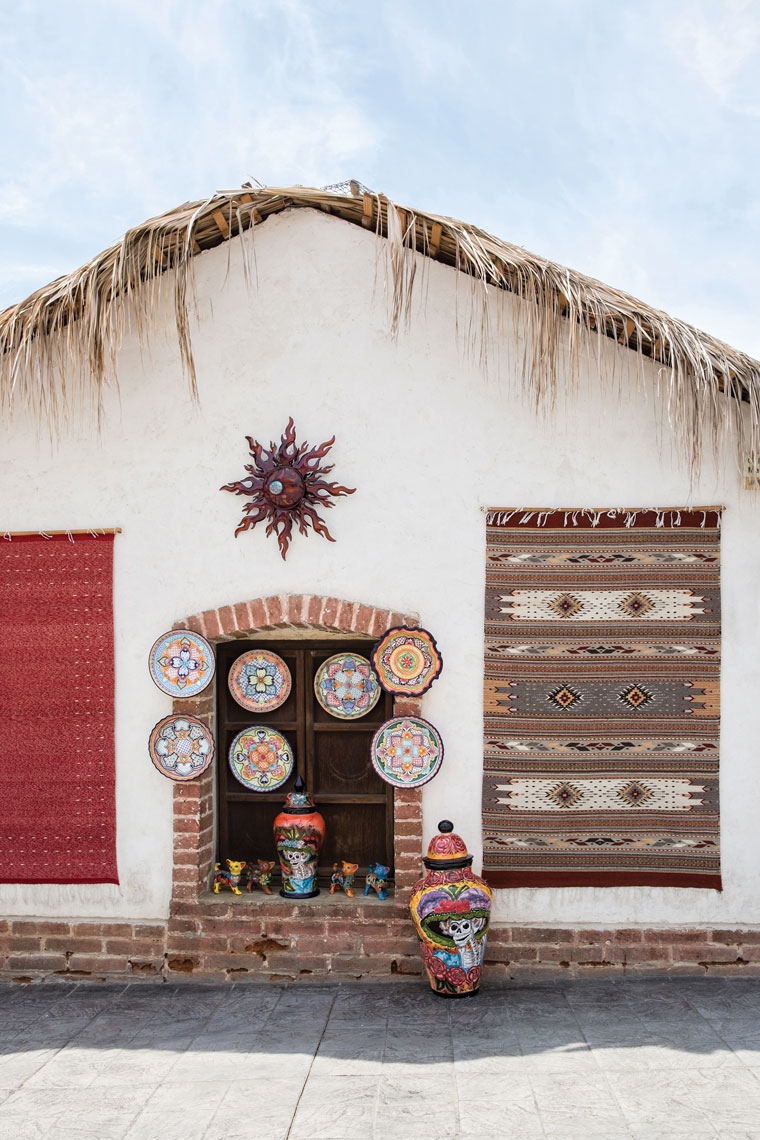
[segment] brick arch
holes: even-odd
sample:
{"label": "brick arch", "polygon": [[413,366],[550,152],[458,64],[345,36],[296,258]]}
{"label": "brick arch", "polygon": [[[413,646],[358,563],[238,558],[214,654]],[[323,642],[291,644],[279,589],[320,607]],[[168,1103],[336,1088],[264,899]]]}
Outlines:
{"label": "brick arch", "polygon": [[175,628],[189,628],[213,641],[222,641],[259,632],[293,628],[357,634],[378,637],[389,627],[404,625],[413,625],[419,620],[417,614],[403,614],[365,603],[317,595],[292,595],[286,594],[263,597],[213,610],[207,610],[176,623]]}
{"label": "brick arch", "polygon": [[[290,629],[339,633],[377,637],[393,626],[414,625],[419,621],[417,614],[404,614],[366,603],[317,595],[285,594],[268,596],[197,613],[174,623],[174,628],[188,628],[205,636],[213,643],[254,636],[258,633]],[[208,888],[215,850],[213,765],[202,777],[187,784],[175,783],[173,796],[174,848],[171,914],[168,937],[178,954],[182,948],[192,953],[202,952],[205,939],[204,924],[216,903],[204,903],[200,896]],[[420,873],[422,839],[421,790],[394,790],[394,854],[397,903],[402,907]],[[214,732],[215,705],[212,686],[197,698],[175,701],[174,712],[196,715]],[[421,699],[401,696],[394,699],[394,715],[419,714]],[[255,922],[261,907],[251,906],[249,921]],[[325,917],[328,928],[332,920],[328,913]],[[217,756],[216,764],[225,758]]]}

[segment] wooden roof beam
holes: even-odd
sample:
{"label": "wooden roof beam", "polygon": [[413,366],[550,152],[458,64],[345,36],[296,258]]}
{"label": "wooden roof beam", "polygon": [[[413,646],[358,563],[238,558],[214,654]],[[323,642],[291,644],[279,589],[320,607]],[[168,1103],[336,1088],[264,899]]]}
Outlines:
{"label": "wooden roof beam", "polygon": [[212,216],[222,236],[225,240],[229,238],[230,234],[230,227],[227,219],[221,209],[217,209],[212,212]]}

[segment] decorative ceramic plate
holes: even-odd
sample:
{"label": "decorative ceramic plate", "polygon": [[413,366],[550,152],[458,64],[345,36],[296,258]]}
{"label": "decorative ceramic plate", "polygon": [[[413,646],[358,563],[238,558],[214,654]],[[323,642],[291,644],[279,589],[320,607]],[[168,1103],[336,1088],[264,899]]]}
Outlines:
{"label": "decorative ceramic plate", "polygon": [[230,670],[228,678],[228,687],[235,701],[245,709],[260,713],[268,713],[280,707],[287,699],[290,693],[292,681],[290,671],[285,662],[274,652],[264,649],[255,649],[243,654],[236,659]]}
{"label": "decorative ceramic plate", "polygon": [[372,652],[372,663],[382,687],[388,692],[401,693],[417,696],[427,691],[442,670],[442,658],[432,634],[421,628],[395,627],[388,630],[377,643]]}
{"label": "decorative ceramic plate", "polygon": [[442,762],[444,749],[441,737],[433,725],[419,717],[410,716],[393,718],[385,723],[375,734],[372,741],[370,753],[373,766],[380,777],[388,783],[397,787],[418,787],[432,779],[437,773]]}
{"label": "decorative ceramic plate", "polygon": [[321,664],[315,676],[314,688],[317,699],[322,708],[336,718],[350,720],[364,716],[375,706],[381,695],[381,689],[376,675],[367,659],[359,655],[345,652],[331,657]]}
{"label": "decorative ceramic plate", "polygon": [[199,776],[210,766],[215,750],[213,738],[207,727],[194,716],[170,715],[159,721],[152,730],[149,740],[149,752],[153,763],[164,776],[175,781],[187,781]]}
{"label": "decorative ceramic plate", "polygon": [[176,698],[194,697],[207,687],[214,676],[215,666],[214,652],[209,642],[200,635],[188,630],[174,630],[164,634],[154,643],[149,656],[149,670],[154,683],[165,693]]}
{"label": "decorative ceramic plate", "polygon": [[266,792],[276,789],[288,779],[293,769],[294,759],[292,749],[286,738],[274,730],[264,726],[252,726],[238,733],[230,745],[229,754],[229,765],[236,779],[248,789],[257,792]]}

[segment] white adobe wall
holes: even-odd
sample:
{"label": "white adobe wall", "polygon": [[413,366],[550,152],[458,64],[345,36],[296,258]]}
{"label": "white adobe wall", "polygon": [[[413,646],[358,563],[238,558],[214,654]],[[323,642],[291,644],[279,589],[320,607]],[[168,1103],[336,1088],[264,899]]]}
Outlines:
{"label": "white adobe wall", "polygon": [[[757,640],[760,568],[759,509],[730,472],[720,480],[708,471],[692,493],[655,421],[653,402],[633,387],[624,401],[602,396],[595,378],[551,422],[538,419],[516,392],[508,350],[501,351],[502,377],[487,380],[458,347],[454,321],[456,284],[461,302],[468,288],[452,269],[429,263],[426,307],[396,344],[389,339],[381,286],[373,297],[375,237],[316,211],[297,211],[268,220],[256,233],[258,290],[245,289],[237,241],[195,260],[201,323],[193,338],[202,405],[192,406],[171,335],[155,338],[150,358],[128,341],[120,357],[120,399],[110,398],[102,437],[84,424],[51,447],[30,424],[0,429],[3,529],[123,527],[115,545],[116,706],[119,887],[0,887],[0,913],[157,919],[168,914],[171,853],[171,784],[155,771],[145,751],[150,728],[171,706],[149,679],[145,659],[152,641],[179,616],[263,595],[286,592],[326,594],[417,613],[438,638],[446,662],[442,676],[424,700],[424,714],[441,729],[447,747],[443,770],[424,792],[425,835],[448,815],[476,853],[480,846],[484,541],[483,506],[563,506],[725,504],[723,545],[724,647],[721,781],[724,891],[636,888],[497,891],[496,918],[543,924],[760,924],[760,836],[754,809],[760,798],[756,711],[760,680]],[[245,433],[267,439],[280,433],[292,413],[301,437],[318,443],[335,433],[335,477],[359,490],[337,503],[328,520],[337,543],[296,536],[286,564],[261,529],[234,539],[243,500],[218,491],[221,483],[241,477],[247,457]],[[602,349],[606,369],[633,356],[607,342]]]}

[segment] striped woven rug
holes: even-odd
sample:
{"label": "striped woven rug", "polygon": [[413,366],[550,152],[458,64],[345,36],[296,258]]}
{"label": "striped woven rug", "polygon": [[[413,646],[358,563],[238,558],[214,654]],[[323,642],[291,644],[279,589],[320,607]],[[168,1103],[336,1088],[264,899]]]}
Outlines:
{"label": "striped woven rug", "polygon": [[653,885],[720,888],[718,794],[720,628],[719,571],[720,507],[685,510],[490,510],[487,514],[487,555],[485,612],[484,875],[492,887]]}

